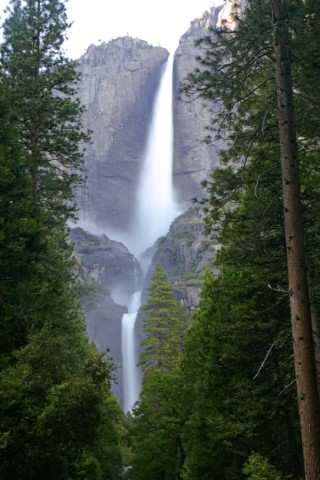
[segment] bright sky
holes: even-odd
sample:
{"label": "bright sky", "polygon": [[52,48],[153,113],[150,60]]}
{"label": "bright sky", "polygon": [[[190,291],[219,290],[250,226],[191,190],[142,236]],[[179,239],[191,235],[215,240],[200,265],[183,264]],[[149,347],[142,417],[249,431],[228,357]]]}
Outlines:
{"label": "bright sky", "polygon": [[[177,47],[180,36],[188,29],[191,20],[199,16],[206,10],[214,5],[221,5],[224,0],[69,0],[67,4],[69,20],[74,22],[69,35],[69,40],[66,45],[68,55],[75,59],[80,57],[92,43],[97,45],[102,42],[107,42],[114,38],[127,35],[145,40],[154,45],[160,45],[172,51]],[[4,9],[9,0],[0,0],[0,6],[1,18]]]}

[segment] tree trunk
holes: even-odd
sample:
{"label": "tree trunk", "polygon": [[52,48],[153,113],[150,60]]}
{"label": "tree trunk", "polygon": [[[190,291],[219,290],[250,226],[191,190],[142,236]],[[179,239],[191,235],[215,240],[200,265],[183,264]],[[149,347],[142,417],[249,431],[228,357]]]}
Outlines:
{"label": "tree trunk", "polygon": [[288,20],[285,0],[272,0],[273,16],[274,50],[278,114],[278,118],[280,137],[280,152],[281,156],[284,220],[286,243],[293,344],[300,422],[306,480],[315,480],[320,479],[320,404],[317,389],[316,373],[308,285],[308,280],[303,235],[300,188],[297,158],[297,149],[294,114],[294,104],[292,87],[291,66],[288,25]]}
{"label": "tree trunk", "polygon": [[314,286],[312,279],[312,273],[309,266],[308,271],[308,283],[310,303],[311,317],[313,335],[315,359],[318,393],[320,399],[320,327],[319,323],[318,316],[316,301],[316,296]]}
{"label": "tree trunk", "polygon": [[[282,414],[284,418],[286,430],[287,430],[287,437],[286,441],[288,445],[288,449],[290,453],[290,462],[292,471],[294,474],[294,478],[300,478],[302,473],[303,467],[301,462],[299,453],[299,449],[297,445],[297,437],[295,433],[291,413],[285,404],[282,408]],[[277,384],[278,384],[279,392],[285,391],[285,384],[283,380],[276,347],[272,348],[272,357],[275,370],[275,376]],[[270,340],[274,338],[271,335]]]}

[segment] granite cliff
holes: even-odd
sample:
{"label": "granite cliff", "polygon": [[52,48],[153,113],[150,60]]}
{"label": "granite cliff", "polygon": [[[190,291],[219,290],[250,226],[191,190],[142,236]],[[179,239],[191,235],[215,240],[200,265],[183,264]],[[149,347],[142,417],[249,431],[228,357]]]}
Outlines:
{"label": "granite cliff", "polygon": [[79,99],[86,109],[83,118],[84,128],[91,130],[91,142],[87,147],[85,155],[85,166],[87,179],[86,189],[77,197],[82,219],[86,219],[100,227],[125,229],[129,226],[134,206],[139,173],[151,115],[153,98],[158,86],[162,67],[168,56],[168,52],[160,47],[153,47],[144,41],[124,36],[98,46],[91,45],[78,62],[81,79],[79,85]]}
{"label": "granite cliff", "polygon": [[139,263],[123,244],[109,239],[106,235],[94,235],[80,228],[71,229],[70,239],[74,244],[78,261],[78,269],[76,273],[78,281],[76,289],[83,307],[86,319],[86,329],[90,340],[94,342],[100,352],[105,352],[109,351],[118,369],[117,373],[118,381],[113,387],[113,391],[122,404],[122,373],[121,366],[122,362],[121,353],[121,321],[123,314],[128,312],[126,306],[132,294],[141,288],[143,276]]}
{"label": "granite cliff", "polygon": [[203,219],[203,213],[199,207],[191,207],[174,220],[167,235],[159,239],[156,245],[151,264],[145,277],[142,298],[144,302],[147,297],[147,289],[156,264],[158,264],[166,271],[169,281],[173,286],[174,294],[184,308],[190,313],[198,307],[204,271],[208,268],[215,270],[214,259],[219,248],[219,244],[211,238],[205,231],[205,227]]}
{"label": "granite cliff", "polygon": [[174,166],[173,171],[175,187],[185,206],[192,197],[203,197],[203,192],[201,188],[201,183],[219,163],[219,150],[224,146],[221,144],[208,144],[204,140],[208,133],[207,128],[211,122],[211,114],[209,109],[210,105],[205,106],[204,101],[198,98],[189,98],[179,95],[180,86],[191,72],[200,66],[195,58],[203,53],[201,47],[194,45],[197,40],[209,35],[210,30],[215,26],[222,7],[218,7],[205,12],[198,18],[192,21],[188,30],[180,39],[179,45],[175,53],[175,74],[174,78],[176,95],[173,117],[174,121]]}

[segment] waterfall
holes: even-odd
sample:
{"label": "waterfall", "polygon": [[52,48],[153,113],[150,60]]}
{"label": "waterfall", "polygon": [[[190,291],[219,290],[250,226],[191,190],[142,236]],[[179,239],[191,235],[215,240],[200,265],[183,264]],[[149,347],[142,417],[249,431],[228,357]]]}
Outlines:
{"label": "waterfall", "polygon": [[137,254],[142,252],[154,244],[157,239],[168,232],[171,223],[179,213],[175,199],[172,177],[173,149],[173,127],[172,104],[173,96],[172,92],[173,64],[174,57],[171,53],[163,69],[162,76],[157,94],[154,101],[152,117],[143,163],[138,190],[137,205],[133,238],[134,245],[133,249]]}
{"label": "waterfall", "polygon": [[[130,248],[137,256],[153,245],[159,237],[167,233],[171,223],[179,213],[175,199],[172,178],[173,148],[172,82],[173,76],[173,63],[174,57],[172,53],[164,66],[158,91],[154,102],[149,134],[144,155],[142,170],[140,178],[134,226],[129,243]],[[131,299],[128,306],[128,314],[123,315],[122,322],[122,348],[124,411],[130,411],[134,403],[138,400],[140,387],[139,382],[139,372],[136,366],[134,332],[134,328],[141,297],[140,293],[136,292]]]}
{"label": "waterfall", "polygon": [[123,315],[122,320],[122,357],[123,379],[123,399],[124,397],[123,406],[124,412],[129,412],[139,396],[139,373],[137,365],[136,367],[137,361],[135,351],[134,332],[135,322],[141,302],[141,292],[135,292],[132,296],[128,304],[128,313]]}

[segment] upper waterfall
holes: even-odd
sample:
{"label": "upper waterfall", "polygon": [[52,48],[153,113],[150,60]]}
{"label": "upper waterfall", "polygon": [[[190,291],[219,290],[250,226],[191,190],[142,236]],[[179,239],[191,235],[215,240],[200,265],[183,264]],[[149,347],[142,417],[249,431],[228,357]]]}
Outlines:
{"label": "upper waterfall", "polygon": [[141,253],[147,248],[153,245],[158,238],[168,232],[171,223],[179,213],[174,194],[172,175],[173,151],[173,109],[172,105],[173,99],[173,65],[174,57],[171,53],[163,69],[159,88],[154,101],[152,118],[139,182],[135,220],[132,239],[134,244],[131,249],[137,254]]}

